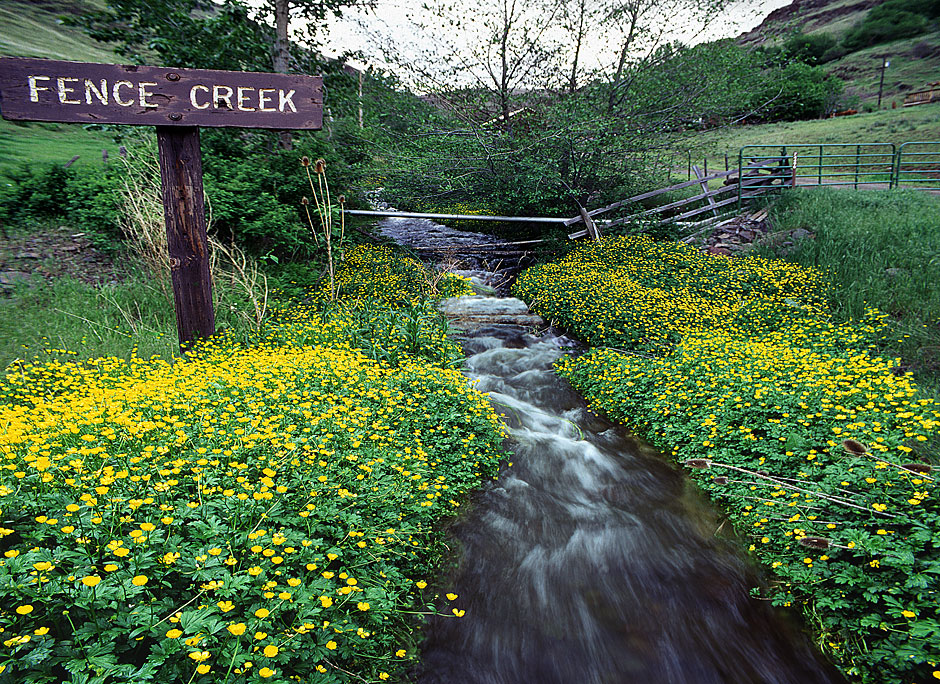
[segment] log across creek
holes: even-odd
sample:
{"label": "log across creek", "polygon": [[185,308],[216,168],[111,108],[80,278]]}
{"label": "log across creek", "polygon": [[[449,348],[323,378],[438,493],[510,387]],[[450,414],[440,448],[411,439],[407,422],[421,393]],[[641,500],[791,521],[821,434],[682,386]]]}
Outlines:
{"label": "log across creek", "polygon": [[[552,364],[577,343],[550,331],[516,298],[481,295],[443,301],[441,307],[468,355],[463,371],[489,398],[508,426],[511,465],[479,495],[453,529],[457,567],[440,583],[458,595],[464,618],[433,617],[426,627],[419,683],[426,684],[762,684],[812,684],[844,681],[799,627],[749,591],[764,580],[742,553],[740,541],[716,534],[721,518],[678,466],[618,426],[591,412],[577,392],[552,371]],[[463,247],[494,239],[401,219],[388,219],[379,224],[384,234],[410,247],[450,247],[451,258]],[[485,291],[506,281],[506,273],[487,273],[478,251],[466,250],[466,272]]]}

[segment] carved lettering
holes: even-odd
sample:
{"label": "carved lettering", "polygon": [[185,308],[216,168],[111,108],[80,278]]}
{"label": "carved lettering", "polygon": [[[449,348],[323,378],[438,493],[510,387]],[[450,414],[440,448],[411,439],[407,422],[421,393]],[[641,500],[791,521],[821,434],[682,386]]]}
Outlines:
{"label": "carved lettering", "polygon": [[201,85],[194,85],[190,91],[190,102],[193,107],[200,110],[209,108],[212,102],[207,102],[200,104],[197,100],[197,91],[203,91],[208,94],[210,90],[207,86]]}
{"label": "carved lettering", "polygon": [[246,87],[237,87],[237,97],[238,109],[241,111],[255,111],[255,107],[246,106],[245,102],[248,98],[247,91],[254,91],[254,88]]}
{"label": "carved lettering", "polygon": [[138,84],[139,106],[147,108],[155,108],[159,106],[155,103],[148,102],[146,98],[151,96],[154,94],[146,89],[149,86],[156,86],[157,82],[141,82]]}
{"label": "carved lettering", "polygon": [[278,90],[279,96],[279,111],[284,112],[285,110],[285,105],[289,106],[292,113],[297,111],[291,99],[296,92],[293,88],[286,93],[282,90]]}
{"label": "carved lettering", "polygon": [[215,85],[213,88],[213,103],[216,108],[223,108],[222,102],[226,102],[224,108],[230,109],[234,109],[232,102],[233,88],[226,86]]}
{"label": "carved lettering", "polygon": [[322,78],[302,75],[206,70],[82,63],[28,58],[0,57],[0,115],[9,120],[116,123],[133,125],[240,127],[267,128],[276,130],[318,128],[322,121]]}
{"label": "carved lettering", "polygon": [[108,105],[108,88],[106,79],[101,79],[100,84],[100,89],[96,87],[94,82],[88,78],[84,79],[85,100],[86,104],[92,104],[92,95],[103,105]]}
{"label": "carved lettering", "polygon": [[114,83],[112,90],[112,94],[114,102],[123,107],[131,106],[135,103],[133,99],[125,101],[121,99],[120,90],[122,88],[127,88],[134,89],[134,84],[129,81],[122,80]]}
{"label": "carved lettering", "polygon": [[57,89],[59,102],[63,104],[80,104],[79,100],[68,99],[68,95],[75,92],[73,88],[66,85],[66,82],[73,82],[77,83],[79,79],[78,78],[60,77],[57,80]]}
{"label": "carved lettering", "polygon": [[39,91],[49,91],[48,87],[37,85],[39,80],[49,81],[51,77],[43,76],[29,76],[28,79],[30,94],[30,102],[39,102]]}
{"label": "carved lettering", "polygon": [[259,103],[258,110],[264,112],[272,112],[277,111],[275,107],[266,107],[265,104],[273,102],[270,96],[264,95],[267,93],[274,93],[276,89],[259,89],[258,93],[259,95]]}

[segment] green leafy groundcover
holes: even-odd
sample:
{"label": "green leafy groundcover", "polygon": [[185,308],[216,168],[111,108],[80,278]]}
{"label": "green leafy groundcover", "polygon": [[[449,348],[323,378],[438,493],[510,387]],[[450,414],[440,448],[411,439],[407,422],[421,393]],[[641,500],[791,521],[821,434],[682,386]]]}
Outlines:
{"label": "green leafy groundcover", "polygon": [[597,345],[590,353],[560,361],[559,370],[600,409],[651,438],[690,468],[694,479],[723,506],[739,530],[750,538],[750,551],[777,575],[769,594],[776,605],[801,605],[816,632],[820,646],[848,673],[871,683],[908,683],[940,680],[940,630],[937,586],[940,575],[940,515],[935,478],[940,409],[933,399],[922,396],[896,359],[878,357],[874,345],[886,335],[884,316],[872,310],[866,320],[839,325],[829,321],[824,304],[825,282],[820,273],[791,264],[758,258],[713,257],[685,245],[627,236],[581,247],[563,260],[527,270],[516,284],[516,294],[535,303],[538,311]]}
{"label": "green leafy groundcover", "polygon": [[[489,404],[451,365],[457,352],[430,310],[412,307],[406,317],[412,325],[390,325],[390,306],[367,301],[298,305],[282,313],[266,337],[247,347],[220,336],[186,361],[97,358],[77,363],[26,363],[12,367],[0,381],[0,680],[23,682],[310,682],[383,681],[400,675],[414,660],[413,614],[438,610],[456,619],[463,614],[458,597],[435,599],[426,583],[442,542],[441,519],[454,515],[465,495],[497,472],[501,427]],[[366,248],[357,255],[359,266],[371,259]],[[373,258],[386,265],[388,254],[373,251]],[[373,338],[364,350],[363,331]]]}

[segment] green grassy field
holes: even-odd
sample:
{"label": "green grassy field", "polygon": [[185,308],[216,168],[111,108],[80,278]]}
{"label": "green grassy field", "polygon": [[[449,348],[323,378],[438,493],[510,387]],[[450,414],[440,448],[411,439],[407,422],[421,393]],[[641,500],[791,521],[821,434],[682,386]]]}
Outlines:
{"label": "green grassy field", "polygon": [[61,21],[60,16],[77,13],[78,8],[87,3],[56,0],[35,1],[5,0],[0,7],[0,54],[7,56],[32,57],[66,60],[112,63],[122,61],[108,44],[98,42],[90,38],[79,28],[66,25]]}
{"label": "green grassy field", "polygon": [[15,179],[22,164],[44,164],[49,163],[64,164],[78,154],[77,165],[102,165],[103,150],[107,150],[110,160],[116,159],[119,147],[111,133],[95,130],[87,130],[81,125],[74,124],[36,123],[23,124],[0,120],[0,176]]}
{"label": "green grassy field", "polygon": [[[5,0],[0,6],[0,55],[111,63],[123,61],[121,57],[107,44],[97,42],[90,38],[79,28],[66,25],[60,20],[60,16],[75,13],[82,3],[57,0],[30,1],[16,0]],[[15,178],[20,164],[64,163],[77,154],[80,158],[79,164],[101,164],[102,150],[107,149],[112,158],[118,151],[111,134],[102,131],[88,130],[79,125],[48,124],[42,123],[18,124],[0,119],[0,176]]]}
{"label": "green grassy field", "polygon": [[691,151],[693,164],[701,165],[707,159],[709,171],[724,170],[726,153],[731,167],[737,166],[737,153],[744,145],[819,144],[877,142],[898,144],[902,142],[940,140],[940,104],[929,104],[915,107],[892,109],[828,119],[744,126],[735,126],[688,134],[677,143],[676,168],[684,171],[687,162],[686,151]]}

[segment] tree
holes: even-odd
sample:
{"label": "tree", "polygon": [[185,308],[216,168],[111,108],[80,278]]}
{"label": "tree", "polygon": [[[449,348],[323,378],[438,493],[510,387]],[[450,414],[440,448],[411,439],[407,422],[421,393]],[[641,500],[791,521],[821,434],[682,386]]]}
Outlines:
{"label": "tree", "polygon": [[762,119],[770,121],[792,121],[819,118],[835,110],[836,105],[843,90],[843,82],[836,77],[828,75],[822,67],[811,66],[802,62],[795,62],[781,67],[765,71],[763,75],[762,87],[754,90],[756,107],[763,110]]}
{"label": "tree", "polygon": [[616,61],[611,75],[606,110],[608,116],[613,115],[617,107],[628,97],[632,81],[641,72],[668,38],[678,17],[685,17],[688,25],[704,29],[729,2],[725,0],[606,0],[603,10],[602,25],[609,40],[618,47]]}
{"label": "tree", "polygon": [[227,0],[219,5],[207,0],[164,0],[157,2],[142,0],[108,0],[103,9],[89,11],[73,20],[84,28],[93,39],[117,43],[117,51],[136,63],[193,68],[258,71],[264,69],[269,58],[266,46],[271,42],[270,29],[250,19],[248,8],[237,0]]}
{"label": "tree", "polygon": [[[319,28],[328,16],[341,16],[344,9],[352,7],[373,8],[376,0],[265,0],[260,16],[273,19],[275,30],[275,37],[271,53],[273,71],[280,73],[289,73],[291,69],[291,42],[289,34],[289,26],[292,19],[303,19],[305,29],[300,36],[308,45],[315,46],[318,38]],[[292,149],[292,134],[288,131],[281,131],[279,135],[281,144],[284,149]]]}
{"label": "tree", "polygon": [[824,63],[824,56],[837,46],[839,41],[829,33],[811,34],[799,34],[792,35],[784,44],[784,51],[789,58],[814,66]]}
{"label": "tree", "polygon": [[591,28],[597,17],[597,7],[593,0],[566,0],[561,7],[561,24],[568,37],[568,41],[570,52],[567,88],[570,93],[575,93],[578,87],[583,69],[581,61],[582,51],[590,42]]}

